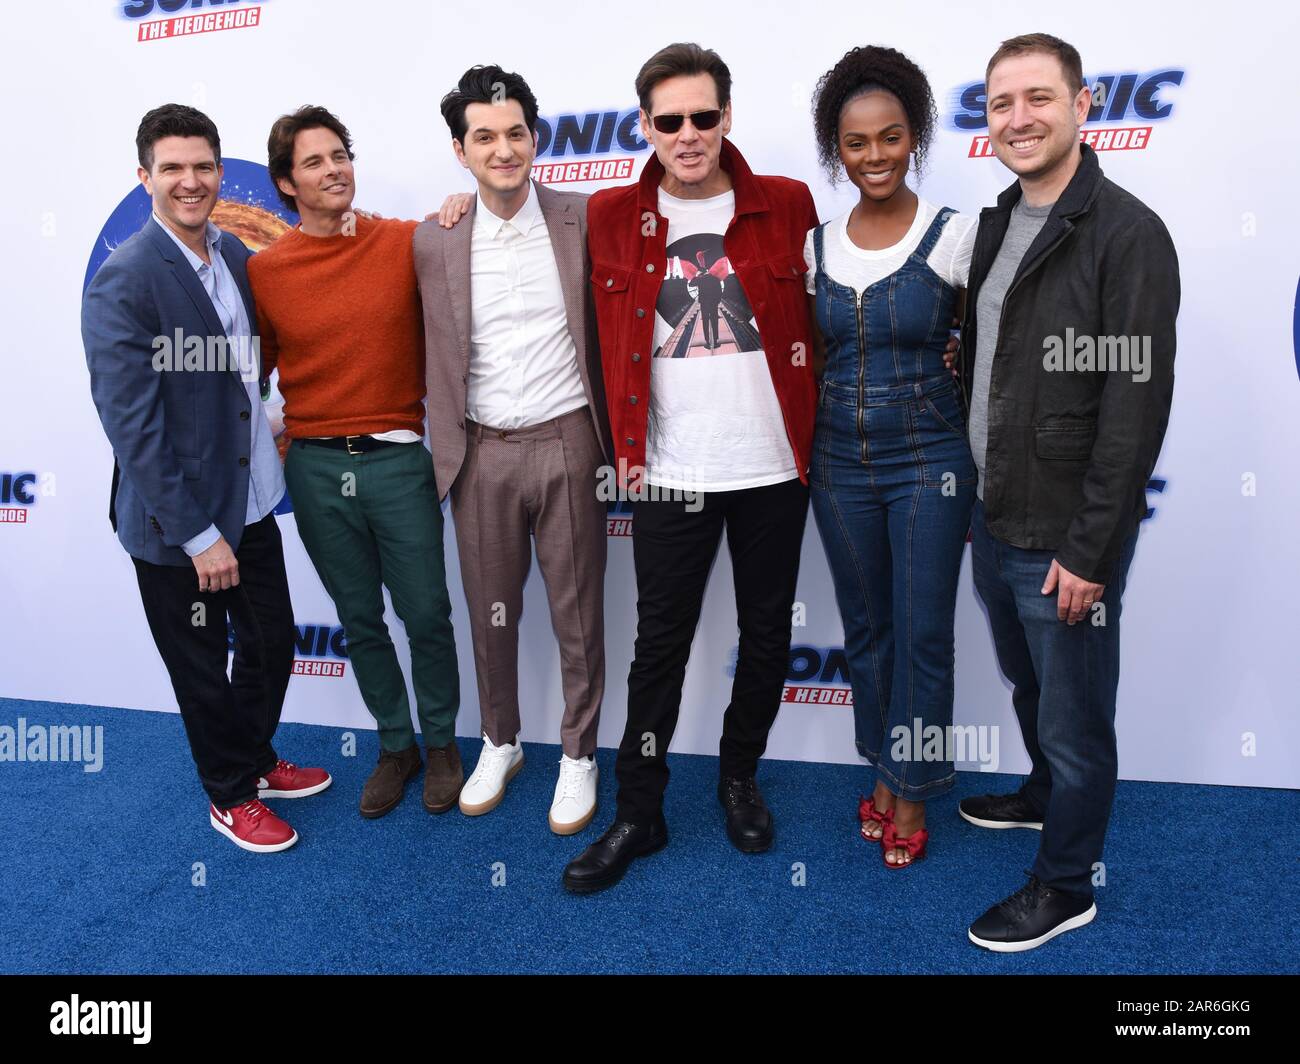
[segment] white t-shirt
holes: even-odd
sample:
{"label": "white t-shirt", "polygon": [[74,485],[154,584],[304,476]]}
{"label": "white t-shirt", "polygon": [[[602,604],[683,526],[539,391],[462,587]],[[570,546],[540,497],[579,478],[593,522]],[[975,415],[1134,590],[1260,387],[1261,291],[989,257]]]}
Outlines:
{"label": "white t-shirt", "polygon": [[750,303],[724,252],[723,237],[735,211],[734,190],[706,199],[684,200],[659,190],[659,211],[668,221],[665,273],[656,306],[645,482],[660,487],[696,491],[738,490],[779,483],[799,476]]}
{"label": "white t-shirt", "polygon": [[[898,270],[915,250],[940,208],[919,197],[915,219],[903,239],[891,247],[875,250],[864,250],[852,243],[847,230],[851,210],[829,222],[823,238],[824,263],[829,277],[841,284],[860,292]],[[966,288],[978,218],[958,212],[948,219],[926,262],[941,279],[955,288]],[[816,266],[813,232],[811,229],[805,241],[804,255],[808,268],[806,283],[808,294],[815,294]]]}

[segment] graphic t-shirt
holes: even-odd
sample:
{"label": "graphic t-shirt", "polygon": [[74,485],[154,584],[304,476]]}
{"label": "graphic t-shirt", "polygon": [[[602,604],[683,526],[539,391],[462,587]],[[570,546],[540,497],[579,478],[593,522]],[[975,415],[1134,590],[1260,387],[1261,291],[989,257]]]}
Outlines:
{"label": "graphic t-shirt", "polygon": [[799,476],[750,302],[724,251],[723,236],[735,213],[734,191],[700,200],[683,200],[659,190],[659,212],[669,220],[664,277],[656,307],[645,481],[658,487],[697,491],[737,490],[779,483]]}

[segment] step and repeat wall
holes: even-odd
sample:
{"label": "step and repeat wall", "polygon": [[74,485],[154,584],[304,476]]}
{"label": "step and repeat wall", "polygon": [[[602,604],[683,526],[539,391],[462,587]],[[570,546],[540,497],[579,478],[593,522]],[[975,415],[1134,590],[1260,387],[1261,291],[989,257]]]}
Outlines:
{"label": "step and repeat wall", "polygon": [[[864,5],[819,0],[628,8],[592,2],[435,5],[424,0],[81,0],[10,6],[3,78],[6,102],[3,233],[4,369],[0,431],[0,543],[5,607],[0,613],[0,695],[174,712],[175,702],[141,611],[132,565],[106,522],[112,456],[92,406],[78,325],[82,288],[113,248],[143,224],[150,206],[136,179],[134,133],[144,111],[169,100],[204,109],[220,128],[226,175],[216,222],[261,248],[296,220],[282,211],[265,174],[265,139],[275,117],[306,102],[328,106],[354,134],[359,206],[393,217],[421,217],[472,180],[456,162],[437,103],[470,64],[497,63],[527,77],[542,106],[536,179],[581,193],[634,179],[650,154],[636,127],[635,71],[654,50],[677,39],[716,48],[734,72],[732,138],[756,171],[807,181],[824,220],[850,207],[856,192],[827,181],[816,166],[809,99],[818,78],[851,46],[875,42],[902,49],[929,74],[940,122],[921,195],[969,213],[991,204],[1012,178],[989,150],[982,98],[984,63],[1002,39],[1030,31],[1054,32],[1080,48],[1087,78],[1103,100],[1085,129],[1106,173],[1161,214],[1179,250],[1183,291],[1174,407],[1126,595],[1118,722],[1121,776],[1134,779],[1284,787],[1300,786],[1300,706],[1296,660],[1300,455],[1295,124],[1289,50],[1299,28],[1293,4],[1182,5],[1174,17],[1161,7],[1051,9],[1027,2]],[[803,552],[789,675],[770,757],[856,763],[842,626],[820,540],[810,518]],[[372,727],[355,687],[337,617],[302,548],[289,505],[280,516],[300,641],[284,719],[355,729]],[[956,616],[956,723],[979,728],[980,741],[959,752],[960,768],[1020,771],[1028,765],[966,557]],[[715,754],[738,641],[726,544],[716,562],[689,667],[674,751]],[[628,512],[612,506],[606,593],[608,685],[598,741],[614,747],[622,733],[636,602]],[[527,584],[520,650],[523,740],[557,742],[562,705],[558,657],[539,574]],[[479,731],[473,658],[451,528],[446,532],[462,679],[461,735]],[[389,622],[405,663],[404,632],[390,609]]]}

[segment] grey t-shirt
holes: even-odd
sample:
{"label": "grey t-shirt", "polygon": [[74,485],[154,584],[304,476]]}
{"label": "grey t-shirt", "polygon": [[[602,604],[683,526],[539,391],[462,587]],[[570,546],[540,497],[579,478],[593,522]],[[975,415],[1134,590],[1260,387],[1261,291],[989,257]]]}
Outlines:
{"label": "grey t-shirt", "polygon": [[976,308],[977,335],[970,411],[968,421],[970,446],[978,474],[977,495],[983,500],[988,430],[988,404],[992,367],[1004,299],[1025,254],[1050,214],[1054,203],[1038,207],[1029,207],[1022,196],[1013,207],[1007,231],[997,255],[979,291]]}

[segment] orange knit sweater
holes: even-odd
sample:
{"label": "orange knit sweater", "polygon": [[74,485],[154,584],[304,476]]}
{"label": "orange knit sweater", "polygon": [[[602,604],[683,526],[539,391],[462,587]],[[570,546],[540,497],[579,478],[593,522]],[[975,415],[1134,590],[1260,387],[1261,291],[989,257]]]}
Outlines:
{"label": "orange knit sweater", "polygon": [[404,429],[423,434],[425,382],[422,314],[411,243],[416,222],[357,218],[355,234],[313,238],[294,228],[247,262],[258,319],[264,376],[278,367],[286,432],[291,437],[358,435]]}

